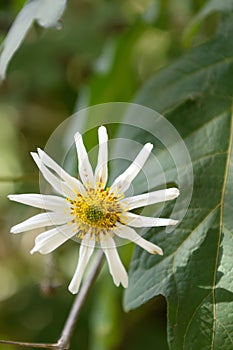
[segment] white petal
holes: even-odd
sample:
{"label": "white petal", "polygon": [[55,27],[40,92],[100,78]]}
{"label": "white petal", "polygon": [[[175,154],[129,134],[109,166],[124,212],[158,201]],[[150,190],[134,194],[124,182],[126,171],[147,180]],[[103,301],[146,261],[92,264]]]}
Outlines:
{"label": "white petal", "polygon": [[85,188],[84,187],[80,181],[74,177],[73,177],[70,175],[61,167],[49,156],[42,150],[38,148],[38,153],[41,160],[43,164],[49,167],[56,172],[57,175],[61,177],[69,186],[72,190],[72,191],[77,192],[82,194],[85,192]]}
{"label": "white petal", "polygon": [[106,257],[108,263],[110,274],[112,275],[115,285],[119,287],[120,283],[126,288],[128,287],[128,276],[126,271],[119,257],[115,244],[114,240],[109,236],[107,235],[101,234],[100,239],[100,243]]}
{"label": "white petal", "polygon": [[114,229],[114,233],[118,236],[124,239],[127,239],[133,242],[141,247],[147,251],[152,254],[156,254],[163,255],[163,252],[161,248],[154,244],[146,240],[136,233],[135,230],[129,227],[124,225],[118,224],[116,229],[115,227]]}
{"label": "white petal", "polygon": [[36,17],[37,20],[40,25],[47,28],[50,27],[56,27],[58,30],[60,27],[59,22],[58,22],[62,15],[65,9],[66,5],[66,0],[55,0],[57,1],[51,0],[41,0],[40,3]]}
{"label": "white petal", "polygon": [[13,234],[19,233],[30,230],[35,229],[42,227],[54,225],[59,225],[64,224],[71,221],[73,218],[73,216],[68,214],[57,213],[51,212],[47,212],[49,213],[44,213],[38,214],[16,225],[11,228],[11,233],[15,233]]}
{"label": "white petal", "polygon": [[51,252],[68,240],[77,234],[77,228],[76,224],[68,224],[61,226],[44,232],[36,237],[35,241],[35,245],[33,249],[31,250],[31,254],[32,254],[38,251],[42,254],[46,254]]}
{"label": "white petal", "polygon": [[57,192],[70,198],[75,198],[76,196],[75,194],[69,187],[66,183],[57,178],[42,162],[37,153],[31,152],[31,154],[34,160],[37,165],[43,176],[46,180]]}
{"label": "white petal", "polygon": [[139,195],[131,197],[124,198],[120,203],[127,206],[127,210],[130,210],[136,208],[166,201],[171,200],[178,197],[180,193],[178,189],[176,188],[168,188],[170,189],[160,190],[156,191]]}
{"label": "white petal", "polygon": [[95,184],[93,172],[88,156],[86,149],[83,143],[83,140],[81,134],[77,132],[74,137],[75,139],[76,147],[78,156],[79,174],[84,185],[88,187],[94,187]]}
{"label": "white petal", "polygon": [[76,294],[78,291],[87,265],[93,253],[95,244],[95,239],[94,234],[91,238],[90,234],[86,234],[83,240],[82,241],[79,252],[79,258],[76,270],[68,288],[71,293]]}
{"label": "white petal", "polygon": [[7,67],[12,57],[21,44],[33,21],[36,15],[37,9],[38,9],[39,1],[37,0],[35,1],[27,2],[19,13],[9,31],[3,44],[3,50],[0,56],[0,80],[5,78]]}
{"label": "white petal", "polygon": [[179,222],[176,220],[164,218],[159,218],[149,217],[138,215],[131,213],[127,212],[124,216],[124,221],[127,223],[125,224],[130,226],[137,227],[153,227],[164,226],[175,225]]}
{"label": "white petal", "polygon": [[7,67],[12,57],[21,44],[24,39],[34,20],[36,20],[41,26],[46,27],[55,27],[59,29],[61,27],[58,21],[64,11],[66,4],[66,0],[56,0],[56,2],[53,0],[33,0],[27,2],[19,13],[9,31],[3,44],[3,49],[0,58],[0,80],[5,78]]}
{"label": "white petal", "polygon": [[142,168],[149,156],[152,150],[153,146],[150,142],[144,145],[144,146],[130,166],[117,178],[116,179],[111,187],[111,191],[113,192],[117,192],[124,193],[129,187],[131,183],[138,174]]}
{"label": "white petal", "polygon": [[8,198],[13,201],[32,206],[38,208],[55,211],[59,211],[63,212],[70,207],[69,203],[64,198],[56,196],[51,195],[31,194],[19,194],[17,195],[8,195]]}
{"label": "white petal", "polygon": [[107,165],[108,159],[108,150],[107,146],[108,138],[106,127],[102,126],[98,129],[99,145],[98,160],[95,173],[95,182],[98,183],[102,184],[103,188],[104,188],[107,182],[108,174],[108,163]]}

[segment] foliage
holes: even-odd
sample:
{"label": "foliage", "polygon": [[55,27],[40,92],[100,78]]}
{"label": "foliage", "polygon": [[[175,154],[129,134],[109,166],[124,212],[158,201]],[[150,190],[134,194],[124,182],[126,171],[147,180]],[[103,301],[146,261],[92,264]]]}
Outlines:
{"label": "foliage", "polygon": [[[84,308],[71,347],[93,350],[143,349],[149,342],[162,350],[232,349],[233,330],[232,265],[232,217],[231,213],[232,195],[232,145],[233,47],[232,43],[233,27],[233,1],[201,1],[187,0],[161,1],[157,0],[143,1],[70,0],[63,18],[63,27],[62,31],[46,30],[34,26],[10,64],[6,82],[0,86],[1,194],[0,276],[1,280],[0,301],[0,338],[17,339],[28,341],[52,341],[57,338],[73,298],[64,288],[72,274],[78,248],[69,243],[55,254],[52,263],[40,256],[31,257],[28,253],[36,233],[26,234],[12,238],[9,234],[9,227],[32,214],[32,209],[9,204],[5,197],[10,192],[38,192],[37,172],[28,152],[45,145],[46,141],[55,128],[76,109],[104,102],[121,101],[133,101],[156,110],[164,115],[176,128],[185,142],[192,159],[194,174],[194,188],[192,201],[186,216],[174,232],[168,233],[163,230],[153,229],[146,233],[145,237],[160,245],[165,253],[164,257],[151,256],[140,249],[136,249],[131,260],[132,246],[123,246],[120,252],[125,265],[130,265],[130,285],[124,296],[124,307],[129,313],[125,314],[120,308],[123,291],[114,287],[109,276],[103,271]],[[15,16],[23,4],[22,0],[13,0],[0,4],[0,38],[3,39]],[[168,183],[177,179],[171,179],[174,165],[169,163],[164,174]],[[165,155],[159,148],[155,154],[159,161],[166,163]],[[138,141],[144,144],[144,134],[138,132]],[[156,176],[156,170],[151,169],[151,176]],[[115,137],[121,130],[115,129]],[[37,291],[39,280],[41,293]],[[165,336],[167,326],[167,342]]]}
{"label": "foliage", "polygon": [[[232,349],[232,326],[233,298],[232,281],[229,268],[231,264],[232,234],[232,217],[231,212],[232,190],[232,103],[233,84],[228,78],[232,73],[233,46],[228,44],[233,33],[232,14],[224,19],[216,38],[196,48],[169,67],[160,72],[145,85],[136,97],[136,101],[163,112],[181,134],[191,154],[195,181],[192,202],[185,218],[174,233],[166,236],[164,232],[155,236],[155,229],[148,233],[148,238],[162,244],[166,253],[164,259],[152,258],[140,250],[136,251],[131,264],[131,286],[126,292],[125,305],[127,309],[135,308],[159,293],[167,297],[168,305],[168,336],[171,349],[220,349],[224,341],[224,349]],[[172,170],[167,168],[168,174]]]}

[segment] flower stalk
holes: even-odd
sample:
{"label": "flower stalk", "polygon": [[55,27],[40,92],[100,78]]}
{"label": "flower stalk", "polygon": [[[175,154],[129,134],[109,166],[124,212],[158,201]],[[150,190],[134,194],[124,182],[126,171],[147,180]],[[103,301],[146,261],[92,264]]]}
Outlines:
{"label": "flower stalk", "polygon": [[0,340],[0,344],[15,345],[25,347],[45,349],[62,350],[69,350],[70,346],[69,344],[79,317],[82,308],[87,298],[91,288],[97,277],[102,265],[103,259],[103,253],[101,250],[92,265],[90,269],[89,274],[82,286],[78,294],[75,299],[65,323],[60,336],[57,343],[35,343],[16,341]]}

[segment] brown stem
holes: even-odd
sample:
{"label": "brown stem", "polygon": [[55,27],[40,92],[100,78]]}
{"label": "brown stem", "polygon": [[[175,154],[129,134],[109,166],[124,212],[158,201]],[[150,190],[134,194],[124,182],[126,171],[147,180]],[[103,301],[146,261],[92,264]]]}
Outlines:
{"label": "brown stem", "polygon": [[100,269],[103,258],[103,252],[101,251],[97,257],[95,262],[93,265],[89,275],[82,287],[74,302],[69,315],[64,326],[60,337],[58,341],[61,350],[66,349],[69,344],[72,335],[79,315],[82,307],[86,299],[91,287],[97,276]]}
{"label": "brown stem", "polygon": [[68,350],[71,337],[72,337],[81,309],[85,302],[92,285],[97,277],[98,273],[100,270],[103,258],[103,252],[101,251],[93,264],[89,274],[82,286],[74,301],[69,314],[67,318],[59,339],[56,343],[50,343],[52,344],[44,343],[31,343],[16,341],[12,341],[0,340],[0,344],[5,344],[22,346],[26,347],[46,349],[61,350]]}
{"label": "brown stem", "polygon": [[16,341],[14,341],[0,340],[0,344],[16,345],[19,346],[34,348],[51,349],[58,349],[57,346],[57,344],[53,344],[39,343],[31,343]]}

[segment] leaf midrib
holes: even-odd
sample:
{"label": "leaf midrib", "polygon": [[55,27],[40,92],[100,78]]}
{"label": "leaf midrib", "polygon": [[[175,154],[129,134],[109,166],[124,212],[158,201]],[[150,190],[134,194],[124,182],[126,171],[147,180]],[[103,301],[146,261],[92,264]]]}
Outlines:
{"label": "leaf midrib", "polygon": [[222,192],[220,204],[220,215],[219,234],[217,250],[215,265],[212,291],[213,295],[213,327],[212,338],[211,349],[215,348],[214,347],[215,332],[216,326],[216,295],[215,297],[216,282],[218,266],[219,255],[219,251],[221,239],[223,224],[223,215],[224,201],[227,182],[230,164],[232,149],[232,145],[233,139],[232,141],[233,123],[233,112],[231,108],[231,116],[230,135],[230,139],[227,154],[226,162],[226,166],[225,170],[224,177]]}

